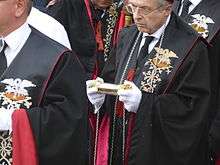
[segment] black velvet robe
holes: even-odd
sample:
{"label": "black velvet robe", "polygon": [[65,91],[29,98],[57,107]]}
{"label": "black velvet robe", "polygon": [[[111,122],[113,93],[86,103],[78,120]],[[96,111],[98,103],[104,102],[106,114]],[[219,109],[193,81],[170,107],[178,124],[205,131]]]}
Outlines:
{"label": "black velvet robe", "polygon": [[[171,19],[165,31],[164,39],[161,48],[172,50],[179,57],[171,60],[172,70],[169,74],[162,73],[159,77],[163,80],[157,84],[153,92],[147,92],[142,89],[142,99],[139,108],[135,117],[135,122],[131,137],[125,148],[130,147],[128,151],[126,164],[133,165],[162,165],[193,165],[197,164],[204,165],[208,165],[208,112],[210,97],[210,73],[207,46],[197,34],[186,24],[173,13]],[[138,33],[138,29],[134,26],[125,29],[121,32],[118,45],[115,51],[116,57],[114,54],[103,72],[103,76],[109,81],[116,73],[115,83],[119,83],[121,77],[130,52]],[[136,69],[133,80],[138,87],[141,88],[142,75],[143,71],[151,71],[150,67],[143,67],[145,62],[153,58],[155,54],[154,50],[148,55],[140,66],[135,67],[137,46],[128,69]],[[112,108],[116,99],[109,97],[107,103],[108,114],[112,119]],[[115,151],[117,154],[113,155],[114,164],[122,165],[120,151]],[[118,140],[114,146],[120,146],[122,141]],[[121,138],[120,131],[116,132],[118,138]],[[120,150],[122,147],[116,147]],[[129,124],[130,117],[127,121]],[[120,127],[120,123],[116,126]]]}
{"label": "black velvet robe", "polygon": [[[210,123],[211,125],[214,120],[213,126],[210,127],[217,127],[216,124],[219,121],[218,116],[215,120],[216,114],[219,110],[219,102],[218,98],[219,92],[219,44],[218,37],[219,39],[220,18],[220,1],[216,0],[202,0],[199,5],[194,8],[192,12],[188,13],[190,14],[184,18],[183,18],[187,23],[191,23],[192,18],[191,15],[196,14],[201,14],[209,17],[212,18],[215,23],[213,24],[208,24],[209,36],[208,35],[207,40],[210,44],[209,51],[209,60],[211,64],[211,92],[212,96],[210,110]],[[178,13],[180,6],[180,4],[181,0],[176,0],[174,3],[174,10],[177,14]],[[213,135],[214,134],[218,134],[218,129],[215,128],[211,128],[211,140]],[[214,150],[218,150],[216,149],[220,147],[219,146],[211,144],[211,150],[212,152],[214,146]],[[216,132],[213,131],[215,130]]]}
{"label": "black velvet robe", "polygon": [[213,94],[215,97],[214,103],[215,103],[212,109],[212,113],[211,120],[212,118],[212,123],[210,131],[210,145],[212,153],[213,158],[218,157],[220,156],[220,96],[220,70],[219,72],[220,66],[219,68],[220,62],[220,56],[219,58],[220,49],[219,44],[220,46],[220,29],[211,42],[210,55],[214,55],[213,62],[214,65],[213,69],[215,72],[213,73],[215,73],[213,77],[213,83],[215,88],[213,90]]}

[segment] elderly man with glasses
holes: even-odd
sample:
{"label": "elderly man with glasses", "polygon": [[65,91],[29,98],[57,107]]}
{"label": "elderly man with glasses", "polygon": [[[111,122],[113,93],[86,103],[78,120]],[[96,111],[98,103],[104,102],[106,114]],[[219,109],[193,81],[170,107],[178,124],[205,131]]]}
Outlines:
{"label": "elderly man with glasses", "polygon": [[[93,106],[94,111],[97,115],[96,120],[94,150],[94,160],[95,164],[128,165],[193,165],[197,164],[208,165],[207,147],[208,131],[208,111],[210,95],[210,73],[207,46],[203,39],[189,26],[176,15],[172,11],[173,0],[128,0],[127,8],[133,15],[135,25],[128,27],[121,31],[118,43],[111,57],[103,71],[103,77],[87,81],[87,96]],[[109,74],[116,72],[114,80],[110,80]],[[106,81],[114,81],[114,84],[103,83]]]}

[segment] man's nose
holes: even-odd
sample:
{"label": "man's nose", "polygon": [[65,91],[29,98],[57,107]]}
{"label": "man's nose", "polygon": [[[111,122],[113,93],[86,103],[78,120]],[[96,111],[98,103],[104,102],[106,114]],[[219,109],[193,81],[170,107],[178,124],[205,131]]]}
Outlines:
{"label": "man's nose", "polygon": [[136,19],[140,19],[142,17],[140,12],[139,8],[135,8],[137,9],[133,12],[133,18]]}

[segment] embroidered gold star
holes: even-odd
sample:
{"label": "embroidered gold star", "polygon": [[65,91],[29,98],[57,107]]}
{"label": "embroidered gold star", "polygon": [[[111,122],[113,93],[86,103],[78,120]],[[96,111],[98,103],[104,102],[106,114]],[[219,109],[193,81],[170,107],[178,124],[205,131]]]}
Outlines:
{"label": "embroidered gold star", "polygon": [[142,91],[153,93],[159,82],[163,81],[162,80],[161,76],[163,72],[167,72],[165,73],[168,74],[172,71],[171,58],[178,58],[178,57],[174,52],[169,50],[170,49],[164,49],[156,47],[155,46],[156,53],[154,58],[150,59],[146,62],[145,66],[149,66],[149,69],[143,73],[144,78],[143,79],[141,82],[141,90],[144,90]]}

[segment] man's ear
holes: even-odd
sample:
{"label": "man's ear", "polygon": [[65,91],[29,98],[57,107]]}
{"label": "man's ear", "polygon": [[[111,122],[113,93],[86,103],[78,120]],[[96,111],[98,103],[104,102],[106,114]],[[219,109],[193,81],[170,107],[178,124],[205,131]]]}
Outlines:
{"label": "man's ear", "polygon": [[16,5],[15,16],[17,17],[21,17],[25,12],[27,8],[27,0],[14,0],[16,1]]}
{"label": "man's ear", "polygon": [[170,15],[171,11],[172,13],[172,4],[169,4],[165,6],[164,10],[163,10],[165,15],[167,16]]}

